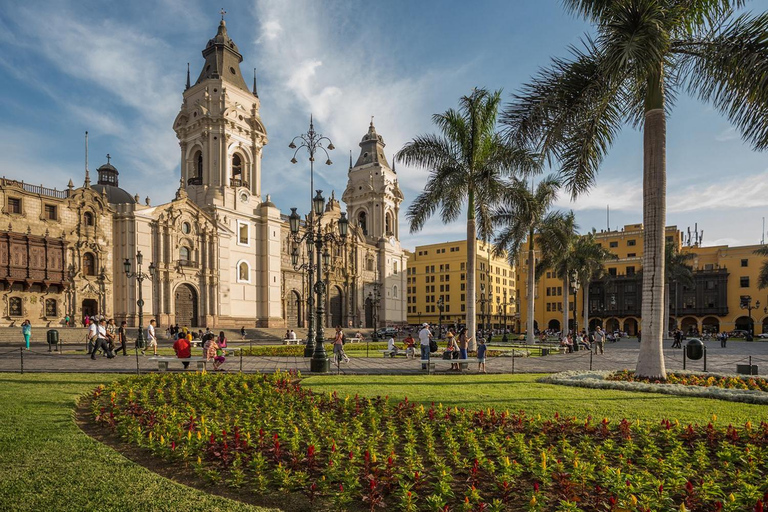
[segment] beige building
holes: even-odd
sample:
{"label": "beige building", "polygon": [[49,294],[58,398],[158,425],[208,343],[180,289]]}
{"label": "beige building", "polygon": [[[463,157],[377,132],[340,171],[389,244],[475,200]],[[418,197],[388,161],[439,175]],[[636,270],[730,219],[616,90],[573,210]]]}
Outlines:
{"label": "beige building", "polygon": [[[443,305],[442,319],[443,325],[464,325],[466,320],[466,276],[467,244],[465,240],[415,247],[407,271],[407,311],[409,324],[429,323],[437,325],[440,321],[441,300]],[[486,245],[477,240],[477,269],[476,282],[477,294],[478,330],[483,326],[495,329],[512,328],[517,321],[517,281],[515,269],[510,265],[505,257],[495,257]]]}

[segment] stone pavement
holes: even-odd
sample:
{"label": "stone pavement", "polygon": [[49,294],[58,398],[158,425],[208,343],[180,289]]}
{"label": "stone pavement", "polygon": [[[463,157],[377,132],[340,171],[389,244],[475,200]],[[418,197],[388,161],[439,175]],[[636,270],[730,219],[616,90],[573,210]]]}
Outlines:
{"label": "stone pavement", "polygon": [[[605,355],[592,355],[584,350],[570,354],[556,354],[543,357],[496,357],[487,359],[487,369],[489,373],[547,373],[571,370],[609,370],[634,369],[638,355],[640,345],[633,339],[606,345]],[[6,346],[0,347],[0,372],[20,372],[23,365],[24,372],[84,372],[137,373],[137,358],[133,351],[127,356],[118,355],[113,360],[100,356],[93,361],[82,351],[72,354],[49,353],[46,345],[37,343],[28,351]],[[751,359],[760,374],[768,374],[768,342],[737,342],[729,341],[726,349],[720,348],[718,341],[708,342],[707,370],[711,372],[734,373],[738,364],[748,364]],[[350,362],[332,366],[332,372],[343,374],[422,374],[418,360],[400,358],[372,357],[353,357]],[[296,370],[309,375],[309,360],[302,357],[242,357],[228,357],[224,367],[229,371],[260,372],[273,372],[277,370]],[[667,370],[683,369],[682,350],[664,348]],[[138,356],[138,370],[143,373],[157,370],[156,363],[148,360],[149,356]],[[703,360],[686,362],[688,370],[704,370]],[[476,360],[469,359],[469,373],[477,372]],[[181,364],[170,365],[171,370],[181,370]],[[200,356],[199,349],[193,349],[193,356]]]}

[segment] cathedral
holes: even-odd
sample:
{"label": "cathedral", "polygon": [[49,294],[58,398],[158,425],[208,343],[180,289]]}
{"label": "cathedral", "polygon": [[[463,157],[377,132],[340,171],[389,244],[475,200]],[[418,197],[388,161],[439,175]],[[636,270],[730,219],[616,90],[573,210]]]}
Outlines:
{"label": "cathedral", "polygon": [[[97,184],[92,184],[87,165],[82,186],[75,188],[73,181],[63,190],[6,178],[0,179],[0,315],[8,326],[29,318],[33,325],[61,326],[67,317],[78,323],[86,316],[104,316],[138,326],[138,298],[143,298],[144,324],[154,317],[160,326],[175,324],[192,327],[276,327],[299,328],[307,326],[309,284],[305,273],[295,267],[290,254],[298,248],[306,259],[305,248],[293,242],[287,216],[261,191],[262,153],[268,142],[267,130],[260,116],[260,103],[255,82],[250,90],[239,68],[243,58],[222,21],[202,53],[204,60],[198,79],[192,84],[188,73],[180,112],[172,124],[180,145],[180,181],[174,200],[159,206],[119,188],[119,170],[109,161],[97,169]],[[402,197],[396,174],[384,155],[384,140],[371,122],[359,145],[361,151],[354,166],[351,157],[346,188],[342,196],[350,221],[349,234],[343,243],[329,247],[331,264],[323,268],[325,325],[371,327],[406,323],[405,272],[408,254],[400,246],[398,220]],[[320,220],[321,230],[335,230],[343,208],[332,192]],[[125,271],[128,261],[132,273],[137,271],[138,252],[143,260],[141,271],[149,276],[141,282]]]}

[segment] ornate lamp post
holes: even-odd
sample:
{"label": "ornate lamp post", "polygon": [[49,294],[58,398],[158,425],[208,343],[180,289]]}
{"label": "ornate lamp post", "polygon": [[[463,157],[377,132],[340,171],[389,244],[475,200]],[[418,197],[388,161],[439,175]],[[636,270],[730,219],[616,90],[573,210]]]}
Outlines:
{"label": "ornate lamp post", "polygon": [[[306,232],[302,238],[297,237],[300,218],[296,213],[296,219],[290,222],[295,223],[296,232],[292,223],[291,226],[294,242],[299,243],[306,238],[307,242],[307,248],[308,262],[297,267],[298,258],[295,259],[294,267],[297,271],[306,270],[308,286],[307,308],[308,312],[308,335],[303,357],[312,357],[315,349],[315,323],[313,314],[314,302],[313,288],[315,267],[313,263],[314,257],[313,252],[314,244],[312,240],[313,235],[312,208],[309,217],[309,221],[306,226]],[[289,148],[296,150],[290,162],[295,164],[299,161],[295,158],[301,149],[305,149],[309,152],[310,172],[310,204],[313,204],[314,182],[314,166],[315,156],[319,149],[327,156],[326,165],[332,164],[327,150],[335,149],[330,139],[316,132],[313,125],[313,119],[311,115],[309,129],[307,133],[296,136],[289,144]],[[292,217],[297,209],[292,209]],[[295,245],[293,251],[297,251]]]}
{"label": "ornate lamp post", "polygon": [[369,292],[368,297],[371,303],[372,315],[373,327],[374,329],[372,337],[373,341],[378,339],[377,329],[378,327],[378,310],[381,300],[381,296],[378,283],[373,283],[374,288],[373,292]]}
{"label": "ornate lamp post", "polygon": [[440,296],[437,302],[437,305],[439,313],[438,336],[439,340],[443,338],[442,333],[442,317],[444,309],[444,297]]}
{"label": "ornate lamp post", "polygon": [[752,340],[754,328],[752,316],[752,310],[760,308],[760,303],[759,299],[753,306],[752,303],[752,297],[749,295],[742,295],[740,298],[740,308],[748,311],[749,319],[750,323],[749,332],[747,338],[747,342]]}
{"label": "ornate lamp post", "polygon": [[571,273],[570,280],[571,278],[570,284],[573,294],[574,299],[573,304],[574,328],[574,334],[578,334],[577,307],[577,297],[578,291],[580,287],[580,283],[578,277],[578,272],[575,271]]}
{"label": "ornate lamp post", "polygon": [[[291,208],[292,212],[289,218],[289,225],[295,244],[306,241],[308,248],[310,244],[314,244],[315,264],[311,267],[317,280],[313,283],[312,290],[316,293],[315,326],[315,339],[310,366],[311,373],[324,373],[329,371],[330,366],[324,346],[324,307],[325,283],[322,278],[323,265],[330,266],[330,256],[327,244],[334,243],[340,245],[346,241],[349,223],[344,212],[338,222],[339,235],[322,232],[321,221],[325,206],[325,200],[320,189],[316,194],[312,201],[313,218],[317,220],[315,226],[309,226],[304,236],[299,236],[299,224],[300,218],[295,208]],[[294,245],[291,255],[294,266],[298,265],[298,247]]]}
{"label": "ornate lamp post", "polygon": [[138,298],[137,302],[139,319],[138,320],[138,336],[136,342],[136,347],[141,350],[145,349],[146,345],[143,333],[143,308],[144,304],[143,297],[143,288],[142,284],[145,279],[154,277],[156,268],[152,262],[149,264],[149,274],[142,273],[142,268],[143,256],[140,251],[137,251],[136,258],[137,268],[136,272],[131,273],[131,262],[129,258],[124,259],[124,265],[125,273],[127,278],[136,278],[138,285]]}

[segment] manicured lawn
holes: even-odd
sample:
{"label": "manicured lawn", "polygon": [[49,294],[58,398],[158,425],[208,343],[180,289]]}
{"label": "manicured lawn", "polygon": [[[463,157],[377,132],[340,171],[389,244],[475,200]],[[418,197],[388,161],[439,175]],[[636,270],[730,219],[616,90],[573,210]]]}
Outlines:
{"label": "manicured lawn", "polygon": [[338,391],[340,395],[388,396],[399,399],[403,398],[428,404],[432,402],[467,408],[491,408],[513,412],[523,409],[530,415],[553,416],[557,411],[560,415],[575,416],[583,420],[589,415],[597,419],[605,417],[617,421],[623,418],[659,421],[663,419],[677,419],[682,422],[696,422],[705,424],[711,420],[713,414],[717,416],[717,424],[742,424],[748,420],[757,423],[768,418],[768,407],[728,402],[718,400],[645,393],[568,387],[536,383],[538,375],[523,374],[519,375],[444,375],[422,376],[315,376],[304,379],[301,384],[320,392]]}
{"label": "manicured lawn", "polygon": [[267,510],[218,497],[177,484],[135,464],[111,449],[93,440],[80,431],[72,419],[76,398],[101,383],[109,383],[113,378],[105,375],[55,374],[14,375],[0,374],[0,477],[0,511],[125,510]]}

